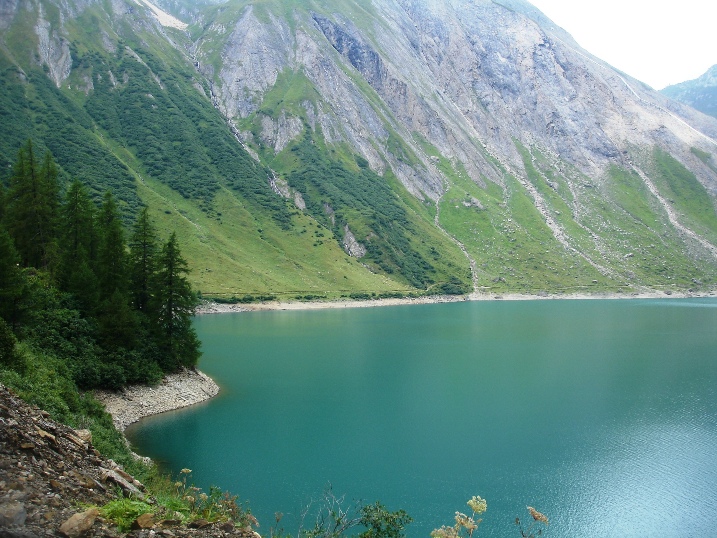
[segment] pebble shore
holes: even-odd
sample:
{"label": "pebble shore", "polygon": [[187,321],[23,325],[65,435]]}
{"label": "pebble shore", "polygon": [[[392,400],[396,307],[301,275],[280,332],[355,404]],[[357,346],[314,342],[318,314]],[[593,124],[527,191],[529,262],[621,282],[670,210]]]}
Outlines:
{"label": "pebble shore", "polygon": [[186,369],[178,373],[167,375],[158,386],[151,387],[144,385],[135,385],[126,387],[119,392],[105,391],[95,391],[95,397],[105,405],[107,412],[111,414],[116,428],[122,432],[130,425],[145,417],[189,406],[209,399],[217,395],[220,389],[218,385],[209,377],[197,369]]}

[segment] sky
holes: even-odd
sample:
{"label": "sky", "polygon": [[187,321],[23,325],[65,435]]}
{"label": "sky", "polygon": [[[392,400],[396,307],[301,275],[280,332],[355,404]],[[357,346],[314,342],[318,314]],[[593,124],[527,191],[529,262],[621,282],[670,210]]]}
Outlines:
{"label": "sky", "polygon": [[570,33],[583,48],[624,72],[659,90],[668,85],[698,78],[717,62],[717,0],[528,0],[558,25]]}

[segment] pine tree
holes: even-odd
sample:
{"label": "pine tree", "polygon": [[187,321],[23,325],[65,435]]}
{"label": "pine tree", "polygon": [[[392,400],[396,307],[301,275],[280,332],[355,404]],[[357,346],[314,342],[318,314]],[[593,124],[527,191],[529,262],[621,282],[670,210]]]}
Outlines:
{"label": "pine tree", "polygon": [[140,312],[147,313],[148,306],[150,301],[152,281],[155,270],[158,251],[158,244],[156,232],[150,220],[148,207],[144,207],[136,220],[132,236],[130,240],[130,253],[129,257],[131,298],[133,307]]}
{"label": "pine tree", "polygon": [[200,343],[192,326],[191,318],[195,311],[197,300],[185,275],[188,273],[188,267],[179,250],[177,243],[176,233],[172,233],[171,237],[163,247],[158,258],[157,269],[154,281],[154,292],[151,305],[155,330],[161,356],[162,366],[165,371],[172,371],[182,367],[194,367],[201,354],[199,350]]}
{"label": "pine tree", "polygon": [[21,265],[38,268],[48,268],[56,254],[56,230],[59,202],[58,172],[49,151],[45,156],[42,166],[38,166],[34,153],[32,142],[28,141],[19,152],[14,168],[6,197],[4,218],[8,232],[12,236],[21,259]]}

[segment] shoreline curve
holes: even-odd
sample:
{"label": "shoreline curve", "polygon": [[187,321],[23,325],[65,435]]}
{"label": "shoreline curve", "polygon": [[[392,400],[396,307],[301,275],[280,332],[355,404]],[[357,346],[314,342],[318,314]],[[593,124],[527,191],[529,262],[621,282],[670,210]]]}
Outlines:
{"label": "shoreline curve", "polygon": [[112,416],[115,427],[123,434],[128,426],[146,417],[190,406],[211,399],[219,393],[220,389],[216,382],[204,373],[196,369],[185,369],[176,373],[166,375],[157,386],[137,385],[130,385],[117,392],[104,390],[98,390],[94,392],[95,398],[103,404],[107,412]]}

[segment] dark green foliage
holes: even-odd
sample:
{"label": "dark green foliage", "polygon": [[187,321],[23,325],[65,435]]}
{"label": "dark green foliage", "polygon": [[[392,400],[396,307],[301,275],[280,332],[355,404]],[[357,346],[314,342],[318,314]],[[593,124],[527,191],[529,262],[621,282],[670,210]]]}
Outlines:
{"label": "dark green foliage", "polygon": [[[235,140],[229,128],[207,100],[200,95],[192,85],[192,73],[176,70],[171,70],[147,51],[137,50],[146,66],[124,48],[120,48],[115,56],[105,58],[93,53],[79,59],[94,69],[93,90],[86,101],[85,110],[114,139],[120,141],[139,158],[148,174],[164,182],[187,198],[195,199],[203,209],[210,210],[215,192],[224,184],[240,193],[249,203],[266,210],[285,228],[289,226],[290,216],[284,200],[271,190],[268,179],[269,172],[250,157]],[[111,71],[115,79],[102,75]]]}
{"label": "dark green foliage", "polygon": [[[56,219],[56,258],[60,260],[57,271],[50,271],[40,264],[22,270],[12,236],[0,224],[0,317],[15,329],[25,347],[37,357],[46,357],[53,368],[62,368],[62,375],[82,389],[102,387],[116,389],[128,383],[155,383],[167,371],[194,365],[199,355],[199,343],[191,326],[191,317],[196,299],[184,275],[188,269],[177,247],[176,236],[172,236],[155,265],[157,244],[146,210],[139,215],[128,254],[120,213],[112,195],[107,192],[99,213],[91,201],[87,189],[76,180],[68,188],[63,205],[52,210],[60,216]],[[28,143],[19,156],[14,170],[25,170],[35,159],[30,159],[32,144]],[[44,172],[55,167],[49,156],[36,176],[49,177]],[[4,222],[13,223],[20,213],[13,207]],[[137,297],[142,297],[144,309],[140,307]],[[25,172],[16,176],[31,177]]]}
{"label": "dark green foliage", "polygon": [[130,257],[129,262],[131,298],[134,309],[141,312],[146,312],[150,301],[152,280],[156,267],[156,260],[158,253],[158,248],[156,232],[150,221],[148,207],[141,210],[135,223],[132,236],[130,240]]}
{"label": "dark green foliage", "polygon": [[78,307],[83,313],[89,313],[99,301],[99,291],[97,278],[92,268],[96,260],[97,250],[96,209],[90,198],[89,193],[82,183],[76,180],[69,187],[60,214],[60,264],[58,272],[58,280],[61,288],[74,295],[77,301]]}
{"label": "dark green foliage", "polygon": [[56,231],[59,202],[59,187],[57,177],[57,168],[48,153],[40,167],[35,156],[32,142],[28,141],[19,152],[10,181],[5,203],[4,220],[5,226],[13,239],[23,266],[41,268],[47,268],[53,260],[56,247]]}
{"label": "dark green foliage", "polygon": [[394,512],[390,512],[378,501],[371,505],[366,505],[361,508],[361,517],[360,524],[368,529],[360,534],[360,538],[400,538],[405,536],[404,528],[414,520],[405,511],[401,510]]}
{"label": "dark green foliage", "polygon": [[17,348],[17,341],[8,324],[0,317],[0,368],[9,369],[21,374],[25,373],[26,365],[24,358]]}
{"label": "dark green foliage", "polygon": [[418,288],[426,288],[433,283],[434,268],[411,244],[410,238],[415,232],[404,206],[385,180],[375,174],[358,160],[358,170],[351,169],[342,162],[330,159],[319,149],[308,129],[303,138],[292,150],[301,163],[288,177],[289,184],[303,194],[309,212],[324,225],[333,230],[338,239],[343,237],[346,224],[354,232],[362,230],[360,241],[366,244],[367,252],[366,258],[387,273],[400,273],[408,283]]}
{"label": "dark green foliage", "polygon": [[121,202],[123,210],[131,214],[139,205],[134,179],[127,169],[95,133],[92,118],[59,90],[42,70],[33,67],[21,72],[14,66],[10,66],[0,50],[0,67],[0,82],[0,121],[3,136],[0,136],[0,167],[5,171],[16,159],[18,150],[29,137],[37,142],[37,153],[46,150],[50,151],[58,165],[60,179],[66,181],[71,177],[78,178],[86,184],[91,184],[93,197],[97,198],[106,190],[110,189]]}
{"label": "dark green foliage", "polygon": [[20,258],[15,248],[11,238],[0,222],[0,318],[11,324],[17,323],[19,312],[19,303],[23,290],[23,281],[21,271],[19,267]]}
{"label": "dark green foliage", "polygon": [[157,261],[157,268],[154,284],[154,291],[150,305],[151,316],[153,316],[153,324],[161,355],[161,362],[163,369],[171,371],[184,367],[194,367],[200,355],[199,341],[190,323],[197,304],[197,298],[185,276],[188,271],[186,263],[178,249],[176,234],[172,233],[171,237],[163,247]]}
{"label": "dark green foliage", "polygon": [[100,299],[107,299],[117,290],[126,294],[128,285],[126,251],[126,244],[120,215],[112,194],[108,191],[105,195],[98,219],[98,229],[99,241],[96,265],[96,272],[100,289]]}

